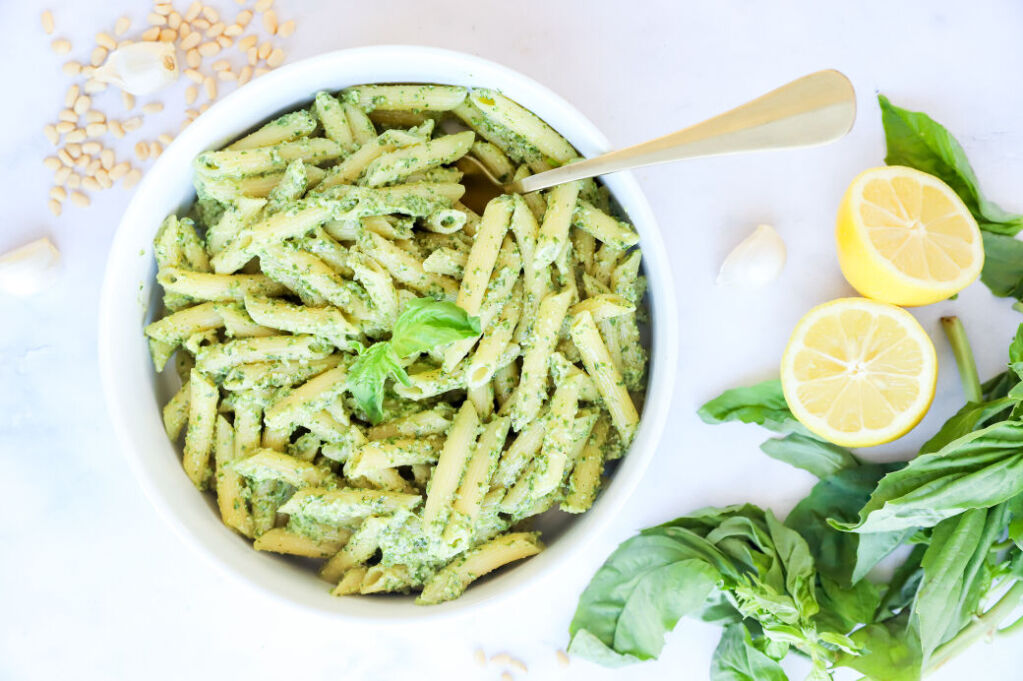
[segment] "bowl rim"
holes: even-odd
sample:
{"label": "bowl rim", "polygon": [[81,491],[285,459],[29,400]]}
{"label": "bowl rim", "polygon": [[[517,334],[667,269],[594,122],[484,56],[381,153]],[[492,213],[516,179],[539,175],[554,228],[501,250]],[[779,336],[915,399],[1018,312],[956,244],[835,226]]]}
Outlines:
{"label": "bowl rim", "polygon": [[[221,572],[259,593],[303,611],[363,624],[390,625],[454,618],[491,609],[530,585],[551,580],[590,544],[631,497],[655,453],[667,419],[677,363],[678,331],[674,286],[664,244],[651,209],[636,180],[627,171],[604,179],[617,199],[626,194],[629,218],[639,232],[645,272],[649,280],[652,333],[647,395],[639,431],[610,482],[605,485],[592,508],[574,520],[564,536],[540,554],[469,590],[459,599],[428,607],[413,606],[410,597],[399,607],[348,607],[339,601],[365,601],[369,599],[334,599],[324,587],[321,604],[299,597],[296,589],[285,588],[284,581],[272,585],[253,572],[264,572],[227,556],[227,548],[198,535],[171,502],[172,491],[148,468],[147,457],[162,456],[171,445],[156,447],[125,417],[128,396],[119,384],[119,340],[114,334],[115,320],[125,315],[125,294],[117,278],[124,259],[137,244],[131,238],[144,229],[149,243],[162,217],[151,221],[153,210],[145,205],[172,163],[170,159],[191,147],[203,149],[223,143],[265,119],[264,115],[243,125],[220,126],[220,119],[246,102],[273,101],[272,91],[299,73],[324,71],[320,79],[326,83],[328,67],[348,68],[357,78],[360,60],[402,60],[437,71],[433,82],[445,82],[444,70],[452,71],[447,79],[494,81],[488,85],[507,92],[513,99],[532,101],[527,108],[553,111],[570,120],[575,131],[565,135],[585,155],[608,150],[608,140],[589,119],[555,92],[513,69],[473,55],[440,48],[408,45],[379,45],[333,51],[283,66],[232,92],[184,130],[146,174],[124,212],[110,245],[100,299],[97,340],[100,375],[108,416],[120,449],[150,503],[176,535]],[[296,99],[279,110],[289,110],[306,99]],[[208,521],[224,528],[218,516],[211,513]],[[428,82],[424,79],[395,80],[390,82]],[[149,215],[151,229],[139,218]],[[291,580],[281,569],[280,579]],[[144,338],[139,327],[138,342]]]}

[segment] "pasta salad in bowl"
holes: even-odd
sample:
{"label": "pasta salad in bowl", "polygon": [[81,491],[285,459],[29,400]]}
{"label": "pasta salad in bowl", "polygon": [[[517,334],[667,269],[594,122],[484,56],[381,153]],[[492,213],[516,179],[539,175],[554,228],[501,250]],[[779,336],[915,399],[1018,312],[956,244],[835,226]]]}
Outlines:
{"label": "pasta salad in bowl", "polygon": [[[111,266],[104,290],[100,346],[111,413],[144,483],[178,528],[258,583],[317,609],[365,617],[411,616],[489,600],[575,548],[627,497],[650,456],[667,407],[675,353],[671,288],[646,205],[628,177],[578,181],[526,195],[480,191],[472,176],[478,163],[503,182],[522,178],[597,151],[602,142],[579,115],[545,91],[503,68],[455,53],[421,48],[365,48],[308,60],[273,75],[280,84],[305,84],[309,89],[232,128],[218,107],[243,111],[246,97],[258,102],[257,87],[278,94],[267,77],[227,99],[182,135],[139,190],[111,251],[112,266],[119,249],[149,235],[156,272],[143,278],[148,314],[131,339],[115,324],[125,269]],[[135,363],[141,346],[153,394],[144,423],[126,423],[118,346],[131,346]],[[162,168],[192,183],[194,191],[155,186]],[[397,55],[412,55],[423,73],[401,72]],[[415,599],[351,597],[384,593],[416,594]],[[147,192],[167,196],[139,207]]]}

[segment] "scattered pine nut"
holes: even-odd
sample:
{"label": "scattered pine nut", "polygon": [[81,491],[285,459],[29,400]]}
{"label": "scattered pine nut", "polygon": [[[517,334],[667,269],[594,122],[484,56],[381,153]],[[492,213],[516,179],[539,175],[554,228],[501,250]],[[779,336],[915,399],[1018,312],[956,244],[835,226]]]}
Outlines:
{"label": "scattered pine nut", "polygon": [[95,159],[89,161],[85,167],[86,173],[91,176],[95,174],[101,167],[99,159]]}
{"label": "scattered pine nut", "polygon": [[53,124],[48,124],[43,127],[43,132],[46,137],[51,144],[56,145],[59,141],[59,134],[56,128]]}
{"label": "scattered pine nut", "polygon": [[97,67],[103,64],[107,57],[108,51],[105,47],[98,46],[91,52],[90,64]]}
{"label": "scattered pine nut", "polygon": [[65,107],[69,108],[73,107],[75,102],[78,98],[80,93],[80,89],[78,85],[74,84],[69,87],[64,100]]}
{"label": "scattered pine nut", "polygon": [[156,3],[154,7],[154,13],[165,16],[169,15],[173,10],[173,5],[169,2],[164,2],[160,3]]}
{"label": "scattered pine nut", "polygon": [[106,118],[103,113],[95,110],[86,111],[85,118],[88,123],[99,123],[106,122]]}
{"label": "scattered pine nut", "polygon": [[144,41],[153,42],[158,41],[160,34],[160,26],[152,26],[144,31],[141,35],[141,39]]}
{"label": "scattered pine nut", "polygon": [[110,171],[114,166],[115,155],[113,149],[102,149],[100,152],[101,167],[105,170]]}
{"label": "scattered pine nut", "polygon": [[96,180],[103,189],[110,189],[113,185],[113,181],[111,180],[107,171],[101,168],[95,172],[95,176],[94,176]]}
{"label": "scattered pine nut", "polygon": [[149,148],[149,156],[154,159],[158,157],[162,152],[163,149],[161,144],[155,141],[150,143]]}
{"label": "scattered pine nut", "polygon": [[238,79],[238,83],[239,87],[249,82],[252,78],[253,71],[253,67],[247,65],[242,68],[239,74]]}
{"label": "scattered pine nut", "polygon": [[78,115],[71,109],[62,109],[58,114],[58,120],[67,122],[76,123],[78,119]]}
{"label": "scattered pine nut", "polygon": [[505,666],[509,665],[511,661],[511,657],[506,653],[501,653],[493,655],[490,659],[490,663]]}
{"label": "scattered pine nut", "polygon": [[116,22],[114,28],[114,33],[118,36],[122,35],[128,31],[131,25],[131,20],[126,16],[121,16]]}
{"label": "scattered pine nut", "polygon": [[67,192],[63,187],[59,186],[55,186],[50,189],[49,194],[50,198],[54,199],[58,201],[64,201],[67,197]]}
{"label": "scattered pine nut", "polygon": [[483,650],[478,648],[474,652],[473,656],[476,663],[480,666],[485,666],[487,661],[485,653]]}
{"label": "scattered pine nut", "polygon": [[183,17],[186,22],[191,22],[199,16],[202,10],[202,3],[196,1],[191,4],[189,8],[186,12]]}
{"label": "scattered pine nut", "polygon": [[126,91],[122,91],[121,95],[123,108],[127,111],[131,110],[135,105],[136,101],[134,95]]}
{"label": "scattered pine nut", "polygon": [[179,45],[181,49],[186,51],[190,50],[198,45],[202,38],[201,34],[197,31],[193,32],[190,32],[182,41]]}
{"label": "scattered pine nut", "polygon": [[134,187],[141,179],[142,175],[141,169],[133,168],[124,177],[122,184],[123,187],[128,188]]}
{"label": "scattered pine nut", "polygon": [[230,69],[230,62],[225,59],[221,59],[213,63],[211,67],[213,71],[219,71],[227,69]]}
{"label": "scattered pine nut", "polygon": [[202,13],[205,18],[212,23],[219,21],[219,14],[213,7],[209,6],[204,6]]}
{"label": "scattered pine nut", "polygon": [[276,34],[281,37],[287,37],[291,36],[294,32],[296,27],[294,20],[288,20],[279,26],[277,30]]}
{"label": "scattered pine nut", "polygon": [[172,11],[168,16],[168,26],[173,29],[178,29],[183,24],[181,16],[178,12]]}
{"label": "scattered pine nut", "polygon": [[199,71],[193,68],[185,70],[184,75],[194,82],[198,84],[202,84],[205,78]]}
{"label": "scattered pine nut", "polygon": [[68,167],[69,173],[66,180],[66,186],[70,189],[78,189],[81,185],[82,177],[75,173],[71,173]]}
{"label": "scattered pine nut", "polygon": [[143,141],[139,141],[134,148],[134,152],[136,156],[140,161],[144,161],[148,159],[149,153],[149,147],[147,143]]}
{"label": "scattered pine nut", "polygon": [[41,22],[44,32],[48,35],[53,33],[55,26],[54,19],[51,10],[44,10],[41,15]]}
{"label": "scattered pine nut", "polygon": [[160,102],[150,102],[142,107],[142,111],[147,114],[154,114],[163,111],[164,105]]}
{"label": "scattered pine nut", "polygon": [[272,10],[268,10],[263,15],[263,23],[264,27],[269,34],[274,35],[276,32],[279,26],[276,12]]}
{"label": "scattered pine nut", "polygon": [[264,60],[268,58],[272,51],[273,47],[268,41],[264,41],[258,48],[258,58]]}
{"label": "scattered pine nut", "polygon": [[57,39],[51,42],[51,49],[57,54],[63,55],[69,53],[72,48],[70,41],[66,39]]}
{"label": "scattered pine nut", "polygon": [[[193,48],[187,51],[186,56],[186,65],[192,69],[197,69],[201,64],[202,58],[197,49]],[[200,35],[197,33],[192,33],[189,37]]]}
{"label": "scattered pine nut", "polygon": [[197,86],[191,85],[186,88],[185,93],[185,101],[186,105],[192,105],[196,100],[198,96],[198,91]]}
{"label": "scattered pine nut", "polygon": [[525,663],[518,659],[512,658],[509,663],[510,666],[524,673],[528,673],[528,668]]}
{"label": "scattered pine nut", "polygon": [[238,79],[238,76],[232,70],[228,69],[217,72],[217,76],[219,80],[227,82],[228,81],[234,81]]}
{"label": "scattered pine nut", "polygon": [[563,667],[567,667],[570,663],[570,658],[568,654],[564,651],[560,649],[556,651],[556,656],[558,663]]}
{"label": "scattered pine nut", "polygon": [[269,72],[269,69],[262,67],[257,67],[254,69],[254,73],[253,77],[256,78]]}
{"label": "scattered pine nut", "polygon": [[83,188],[93,192],[101,190],[101,186],[95,178],[91,176],[85,176],[82,181],[82,186]]}
{"label": "scattered pine nut", "polygon": [[159,142],[164,145],[169,145],[173,141],[173,137],[167,133],[163,133],[158,136]]}
{"label": "scattered pine nut", "polygon": [[92,158],[89,156],[80,155],[79,157],[74,160],[74,167],[84,169],[92,162]]}
{"label": "scattered pine nut", "polygon": [[210,57],[217,54],[222,50],[218,42],[207,42],[202,44],[197,48],[200,55],[204,57]]}
{"label": "scattered pine nut", "polygon": [[241,50],[246,51],[251,48],[255,47],[258,41],[258,37],[255,35],[248,35],[238,41],[238,48]]}
{"label": "scattered pine nut", "polygon": [[237,24],[233,24],[226,27],[223,33],[225,36],[232,37],[236,37],[240,35],[244,31],[243,27]]}
{"label": "scattered pine nut", "polygon": [[96,36],[96,43],[100,46],[110,51],[111,51],[117,48],[117,43],[107,32],[99,32]]}
{"label": "scattered pine nut", "polygon": [[217,94],[217,88],[216,81],[211,77],[206,77],[203,82],[203,85],[207,98],[211,100],[216,98]]}
{"label": "scattered pine nut", "polygon": [[216,42],[219,44],[222,49],[226,49],[230,48],[233,44],[233,39],[225,35],[221,35],[216,38]]}
{"label": "scattered pine nut", "polygon": [[45,167],[53,171],[58,170],[63,164],[60,159],[54,156],[44,158],[43,163]]}
{"label": "scattered pine nut", "polygon": [[169,28],[165,28],[160,30],[159,41],[163,42],[167,42],[174,43],[178,38],[178,34],[176,30]]}
{"label": "scattered pine nut", "polygon": [[87,135],[86,131],[80,128],[76,128],[76,129],[68,133],[65,137],[65,142],[72,143],[78,143],[83,142],[87,139]]}
{"label": "scattered pine nut", "polygon": [[84,86],[84,91],[89,94],[95,94],[106,90],[108,86],[107,83],[94,79],[89,79]]}
{"label": "scattered pine nut", "polygon": [[108,122],[108,129],[116,138],[121,139],[125,136],[125,131],[120,122],[116,120],[112,120]]}
{"label": "scattered pine nut", "polygon": [[206,102],[199,107],[199,113],[205,113],[209,108],[211,104],[210,102]]}
{"label": "scattered pine nut", "polygon": [[75,129],[75,124],[67,121],[62,121],[57,124],[54,127],[57,133],[61,134],[65,134],[69,133]]}
{"label": "scattered pine nut", "polygon": [[253,11],[245,9],[239,12],[235,19],[235,23],[243,27],[247,26],[251,20],[253,16]]}
{"label": "scattered pine nut", "polygon": [[52,214],[56,217],[60,217],[62,210],[62,206],[61,202],[55,199],[50,199],[48,202],[48,207]]}
{"label": "scattered pine nut", "polygon": [[258,0],[253,7],[256,12],[264,12],[268,10],[273,4],[273,0]]}
{"label": "scattered pine nut", "polygon": [[199,18],[191,22],[191,25],[194,30],[204,31],[210,27],[212,23],[205,19]]}
{"label": "scattered pine nut", "polygon": [[88,111],[91,107],[91,98],[86,95],[82,95],[75,99],[73,106],[74,114],[81,115]]}
{"label": "scattered pine nut", "polygon": [[224,23],[219,21],[210,26],[210,28],[205,31],[206,36],[210,38],[214,38],[222,34],[226,27]]}
{"label": "scattered pine nut", "polygon": [[284,62],[285,54],[283,50],[279,48],[275,48],[266,59],[267,65],[272,68],[275,68],[279,66]]}
{"label": "scattered pine nut", "polygon": [[82,70],[82,66],[79,62],[71,60],[65,63],[62,67],[62,71],[65,75],[70,76],[76,76],[80,74]]}
{"label": "scattered pine nut", "polygon": [[60,185],[64,185],[68,180],[71,174],[71,168],[67,166],[63,166],[56,171],[55,170],[54,182]]}
{"label": "scattered pine nut", "polygon": [[84,194],[77,191],[73,191],[70,195],[70,200],[77,205],[82,207],[86,207],[90,205],[90,201],[88,197]]}
{"label": "scattered pine nut", "polygon": [[152,26],[156,26],[161,27],[166,25],[167,21],[166,16],[154,12],[147,15],[147,22]]}
{"label": "scattered pine nut", "polygon": [[83,151],[81,145],[77,144],[66,144],[65,149],[72,158],[77,159],[82,156]]}
{"label": "scattered pine nut", "polygon": [[141,127],[142,123],[141,117],[136,116],[126,120],[122,122],[122,127],[127,131],[132,131],[136,130]]}
{"label": "scattered pine nut", "polygon": [[257,48],[254,46],[246,50],[247,61],[250,66],[253,66],[259,61]]}
{"label": "scattered pine nut", "polygon": [[513,677],[511,673],[506,671],[502,673],[500,677],[500,681],[513,681]]}
{"label": "scattered pine nut", "polygon": [[95,138],[104,135],[107,131],[107,125],[104,123],[91,123],[86,126],[86,132],[89,138]]}
{"label": "scattered pine nut", "polygon": [[112,180],[116,181],[125,176],[130,171],[130,164],[127,162],[122,162],[110,168],[109,175]]}
{"label": "scattered pine nut", "polygon": [[98,142],[92,141],[81,144],[81,151],[86,154],[93,155],[99,154],[102,149],[102,145]]}

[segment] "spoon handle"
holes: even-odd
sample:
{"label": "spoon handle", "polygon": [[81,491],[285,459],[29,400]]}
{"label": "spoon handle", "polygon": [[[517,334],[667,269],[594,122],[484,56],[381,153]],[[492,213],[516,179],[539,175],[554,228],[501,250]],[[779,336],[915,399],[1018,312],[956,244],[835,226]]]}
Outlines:
{"label": "spoon handle", "polygon": [[834,141],[844,136],[852,128],[856,111],[855,91],[849,79],[836,70],[823,70],[795,80],[743,105],[690,127],[641,144],[572,163],[522,179],[516,189],[522,192],[531,192],[567,182],[649,165],[691,158],[742,152],[817,145]]}

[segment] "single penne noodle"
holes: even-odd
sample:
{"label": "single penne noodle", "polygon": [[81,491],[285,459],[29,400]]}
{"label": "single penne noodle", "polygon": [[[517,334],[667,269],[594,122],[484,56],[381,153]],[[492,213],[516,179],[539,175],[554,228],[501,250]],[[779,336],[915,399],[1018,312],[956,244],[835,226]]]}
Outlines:
{"label": "single penne noodle", "polygon": [[441,247],[434,251],[423,261],[422,266],[426,272],[453,277],[461,280],[468,255],[464,252],[445,247]]}
{"label": "single penne noodle", "polygon": [[464,372],[464,366],[460,365],[450,372],[444,371],[442,367],[418,373],[409,374],[409,384],[396,383],[393,388],[396,394],[407,399],[416,400],[427,399],[454,390],[466,387]]}
{"label": "single penne noodle", "polygon": [[181,387],[163,408],[162,414],[165,431],[172,442],[177,441],[183,428],[187,422],[190,404],[190,388],[189,381],[185,381]]}
{"label": "single penne noodle", "polygon": [[509,405],[509,401],[519,381],[519,370],[518,366],[515,362],[511,362],[503,367],[496,370],[493,379],[495,399],[504,414],[505,405]]}
{"label": "single penne noodle", "polygon": [[251,198],[242,196],[233,200],[231,205],[227,208],[219,221],[207,230],[207,247],[213,255],[217,254],[258,216],[267,204],[267,200],[262,198]]}
{"label": "single penne noodle", "polygon": [[586,201],[579,200],[575,205],[571,218],[573,225],[589,234],[599,241],[618,249],[625,250],[639,243],[639,236],[629,225],[614,218]]}
{"label": "single penne noodle", "polygon": [[330,456],[325,451],[324,455],[333,460],[347,460],[355,449],[365,443],[365,437],[359,429],[353,425],[346,425],[338,421],[327,410],[323,409],[303,416],[300,425],[313,433],[319,438],[331,446]]}
{"label": "single penne noodle", "polygon": [[345,112],[354,141],[358,144],[362,145],[373,140],[377,136],[377,132],[373,123],[362,109],[349,102],[345,101],[341,104]]}
{"label": "single penne noodle", "polygon": [[417,603],[429,604],[457,598],[472,581],[504,565],[538,553],[543,549],[537,533],[518,532],[499,536],[486,543],[469,550],[433,575],[425,584],[422,592],[417,599]]}
{"label": "single penne noodle", "polygon": [[308,361],[296,360],[280,360],[264,362],[256,362],[237,365],[228,370],[223,379],[222,387],[230,391],[236,392],[260,389],[286,387],[302,383],[314,376],[338,365],[341,358],[341,354],[334,354],[322,359]]}
{"label": "single penne noodle", "polygon": [[498,257],[502,242],[509,228],[514,204],[509,196],[501,196],[488,203],[467,260],[465,271],[458,293],[456,303],[471,316],[477,316]]}
{"label": "single penne noodle", "polygon": [[459,86],[419,84],[407,85],[361,85],[346,89],[343,94],[344,101],[357,105],[366,112],[377,110],[420,112],[427,111],[449,111],[464,101],[467,95],[467,90]]}
{"label": "single penne noodle", "polygon": [[545,267],[553,263],[565,247],[568,241],[569,231],[580,188],[580,181],[575,181],[556,186],[547,193],[547,206],[543,221],[539,228],[534,257],[534,267],[539,268]]}
{"label": "single penne noodle", "polygon": [[448,545],[467,540],[479,516],[485,496],[490,488],[490,483],[510,428],[510,418],[498,417],[491,421],[484,429],[467,465],[452,506],[452,512],[443,536]]}
{"label": "single penne noodle", "polygon": [[198,173],[214,177],[235,177],[259,174],[284,170],[290,162],[299,159],[306,163],[314,165],[334,160],[343,155],[343,149],[335,142],[325,138],[307,138],[244,150],[231,150],[204,152],[197,158],[195,166]]}
{"label": "single penne noodle", "polygon": [[319,575],[324,579],[336,584],[348,570],[361,565],[370,560],[378,549],[380,536],[394,521],[394,516],[370,516],[363,521],[342,549],[332,557],[321,569]]}
{"label": "single penne noodle", "polygon": [[[354,274],[348,266],[349,249],[337,241],[325,228],[328,223],[323,227],[318,227],[308,236],[295,240],[301,249],[316,256],[331,266],[336,272],[346,277],[350,277]],[[354,240],[358,234],[354,234],[350,240]]]}
{"label": "single penne noodle", "polygon": [[610,415],[612,422],[622,439],[627,443],[631,441],[638,423],[639,417],[620,374],[615,368],[609,353],[589,312],[583,312],[573,318],[571,326],[572,340],[578,349],[588,373],[601,394],[604,404]]}
{"label": "single penne noodle", "polygon": [[304,169],[305,165],[301,159],[297,159],[289,163],[279,183],[270,192],[267,197],[266,214],[270,215],[279,212],[304,195],[307,189],[307,177]]}
{"label": "single penne noodle", "polygon": [[280,299],[258,296],[247,296],[244,301],[246,310],[253,320],[265,327],[282,330],[295,334],[310,334],[324,339],[341,349],[346,350],[352,347],[352,340],[360,335],[357,327],[345,317],[344,313],[336,307],[327,306],[321,307],[299,306]]}
{"label": "single penne noodle", "polygon": [[494,412],[494,394],[492,386],[488,383],[481,386],[467,388],[467,400],[472,403],[482,421],[488,419]]}
{"label": "single penne noodle", "polygon": [[470,101],[487,116],[528,141],[544,155],[554,160],[560,165],[578,157],[578,153],[564,138],[537,116],[512,100],[493,90],[478,87],[470,93]]}
{"label": "single penne noodle", "polygon": [[321,339],[310,335],[280,335],[267,337],[240,339],[204,347],[197,353],[196,366],[205,373],[220,374],[237,365],[278,360],[310,360],[321,359],[330,355],[333,348]]}
{"label": "single penne noodle", "polygon": [[348,570],[343,574],[337,583],[337,586],[331,591],[331,595],[336,596],[342,596],[355,594],[359,593],[362,582],[365,578],[368,568],[364,567],[356,567]]}
{"label": "single penne noodle", "polygon": [[350,153],[355,148],[355,141],[344,110],[340,102],[328,93],[321,91],[316,94],[313,106],[313,110],[323,129],[326,137],[339,144],[346,153]]}
{"label": "single penne noodle", "polygon": [[453,233],[462,230],[469,218],[465,212],[454,208],[438,210],[430,215],[423,221],[423,227],[428,230],[436,233],[445,234]]}
{"label": "single penne noodle", "polygon": [[521,287],[517,286],[503,307],[499,317],[486,330],[469,362],[466,372],[466,383],[469,388],[477,388],[489,383],[495,374],[499,360],[505,349],[512,341],[514,331],[518,324],[522,309]]}
{"label": "single penne noodle", "polygon": [[193,334],[219,328],[224,325],[222,316],[218,310],[217,304],[210,302],[180,310],[164,317],[146,326],[144,332],[149,337],[172,346],[180,345],[187,338]]}
{"label": "single penne noodle", "polygon": [[525,350],[521,372],[521,381],[511,411],[513,428],[520,430],[537,415],[546,396],[546,380],[549,373],[548,364],[551,353],[555,350],[562,323],[565,318],[571,299],[571,291],[567,291],[555,294],[550,294],[541,301],[537,313],[537,320],[533,326],[529,345]]}
{"label": "single penne noodle", "polygon": [[342,526],[370,515],[392,512],[402,509],[412,510],[420,504],[422,499],[419,495],[387,491],[349,488],[328,489],[321,487],[306,487],[297,491],[280,509],[281,513],[303,516],[311,520],[333,526]]}
{"label": "single penne noodle", "polygon": [[261,423],[262,409],[250,399],[243,399],[238,401],[235,408],[234,429],[235,459],[245,458],[256,452],[260,445],[262,424]]}
{"label": "single penne noodle", "polygon": [[609,291],[613,271],[623,251],[616,246],[605,243],[597,250],[593,264],[592,270],[590,273],[595,279]]}
{"label": "single penne noodle", "polygon": [[378,322],[386,326],[392,326],[397,318],[398,314],[398,306],[397,297],[392,277],[379,263],[360,252],[352,252],[349,257],[349,264],[357,281],[363,285],[369,297]]}
{"label": "single penne noodle", "polygon": [[277,450],[261,448],[245,458],[236,460],[231,465],[237,473],[252,481],[281,481],[299,488],[322,484],[327,478],[327,474],[323,469]]}
{"label": "single penne noodle", "polygon": [[542,153],[533,143],[505,127],[495,119],[487,115],[468,97],[464,102],[452,109],[452,113],[478,134],[501,149],[510,158],[521,163],[527,163],[534,172],[550,169],[550,165],[544,161]]}
{"label": "single penne noodle", "polygon": [[[213,177],[197,174],[195,180],[197,191],[200,196],[209,197],[226,204],[233,204],[245,198],[252,199],[266,198],[269,194],[280,182],[284,171],[263,174],[240,177]],[[327,172],[319,167],[306,164],[305,169],[308,186],[315,186],[323,179]]]}
{"label": "single penne noodle", "polygon": [[189,381],[190,390],[188,420],[183,457],[183,466],[189,478],[199,489],[205,489],[209,472],[209,460],[212,453],[214,441],[214,431],[217,415],[217,405],[219,398],[219,392],[216,385],[200,371],[193,369]]}
{"label": "single penne noodle", "polygon": [[442,441],[432,438],[394,438],[384,441],[371,441],[361,446],[347,462],[345,468],[345,474],[350,477],[357,477],[366,475],[368,471],[417,464],[436,463],[442,446]]}
{"label": "single penne noodle", "polygon": [[345,540],[337,537],[315,539],[290,531],[285,528],[273,528],[259,535],[253,545],[256,550],[315,558],[327,558],[333,555],[343,547]]}
{"label": "single penne noodle", "polygon": [[475,136],[471,130],[459,133],[448,135],[386,153],[373,160],[366,169],[361,182],[366,185],[373,187],[397,182],[415,173],[419,173],[431,168],[452,163],[466,154],[471,146]]}
{"label": "single penne noodle", "polygon": [[508,182],[514,175],[516,167],[499,147],[484,140],[475,140],[471,148],[471,154],[482,163],[495,179],[501,182]]}
{"label": "single penne noodle", "polygon": [[222,520],[228,526],[234,529],[244,536],[251,537],[254,531],[252,518],[243,495],[244,482],[240,475],[228,466],[235,458],[234,430],[223,416],[217,416],[215,434],[216,489],[217,501]]}
{"label": "single penne noodle", "polygon": [[370,440],[380,440],[405,436],[423,437],[442,434],[446,432],[450,426],[454,410],[451,406],[445,403],[441,403],[433,408],[418,412],[383,423],[369,429],[367,436]]}
{"label": "single penne noodle", "polygon": [[275,145],[310,135],[316,127],[316,121],[307,111],[302,110],[286,114],[266,124],[257,130],[239,139],[226,147],[227,150],[239,151]]}
{"label": "single penne noodle", "polygon": [[571,362],[561,352],[554,352],[551,357],[550,364],[551,373],[556,386],[569,381],[576,383],[580,402],[598,402],[601,398],[600,394],[592,380],[586,372]]}
{"label": "single penne noodle", "polygon": [[401,565],[385,566],[378,564],[368,568],[361,582],[359,593],[364,594],[400,592],[407,592],[412,586],[418,586],[421,582],[416,580],[406,566]]}
{"label": "single penne noodle", "polygon": [[531,481],[531,497],[540,498],[554,491],[560,484],[569,462],[570,450],[573,440],[573,430],[578,409],[578,388],[574,380],[559,385],[552,398],[550,409],[547,419],[547,430],[541,450],[536,473]]}
{"label": "single penne noodle", "polygon": [[442,449],[427,491],[427,495],[421,518],[427,532],[437,535],[443,530],[443,523],[476,440],[479,420],[473,405],[468,401],[463,403],[455,417]]}
{"label": "single penne noodle", "polygon": [[461,183],[464,173],[456,167],[448,166],[446,167],[435,167],[409,175],[405,181],[409,183],[425,182]]}
{"label": "single penne noodle", "polygon": [[417,128],[405,131],[397,130],[389,130],[360,145],[358,149],[327,171],[326,175],[316,186],[315,192],[321,192],[333,186],[354,183],[374,159],[382,155],[403,147],[421,143],[429,139],[433,128],[432,120]]}
{"label": "single penne noodle", "polygon": [[601,416],[595,423],[585,445],[576,460],[569,479],[568,492],[560,506],[561,510],[570,513],[583,513],[592,506],[600,486],[604,459],[603,448],[610,425],[605,416]]}
{"label": "single penne noodle", "polygon": [[546,428],[544,418],[537,418],[523,429],[500,458],[497,470],[493,477],[492,486],[511,487],[520,476],[523,469],[530,463],[542,446]]}
{"label": "single penne noodle", "polygon": [[377,129],[397,129],[414,127],[421,124],[430,119],[427,114],[408,111],[378,110],[380,111],[372,111],[367,114]]}
{"label": "single penne noodle", "polygon": [[589,312],[595,322],[601,322],[612,318],[629,314],[635,312],[635,306],[625,298],[616,294],[598,294],[580,301],[569,309],[569,316],[574,316],[584,311]]}
{"label": "single penne noodle", "polygon": [[236,303],[217,303],[215,307],[223,320],[226,335],[230,338],[244,338],[268,336],[278,334],[275,329],[257,324],[249,315],[242,304]]}
{"label": "single penne noodle", "polygon": [[264,419],[268,427],[273,428],[295,427],[302,419],[315,412],[320,411],[345,390],[348,370],[346,366],[342,365],[323,372],[299,386],[286,392],[265,410]]}

